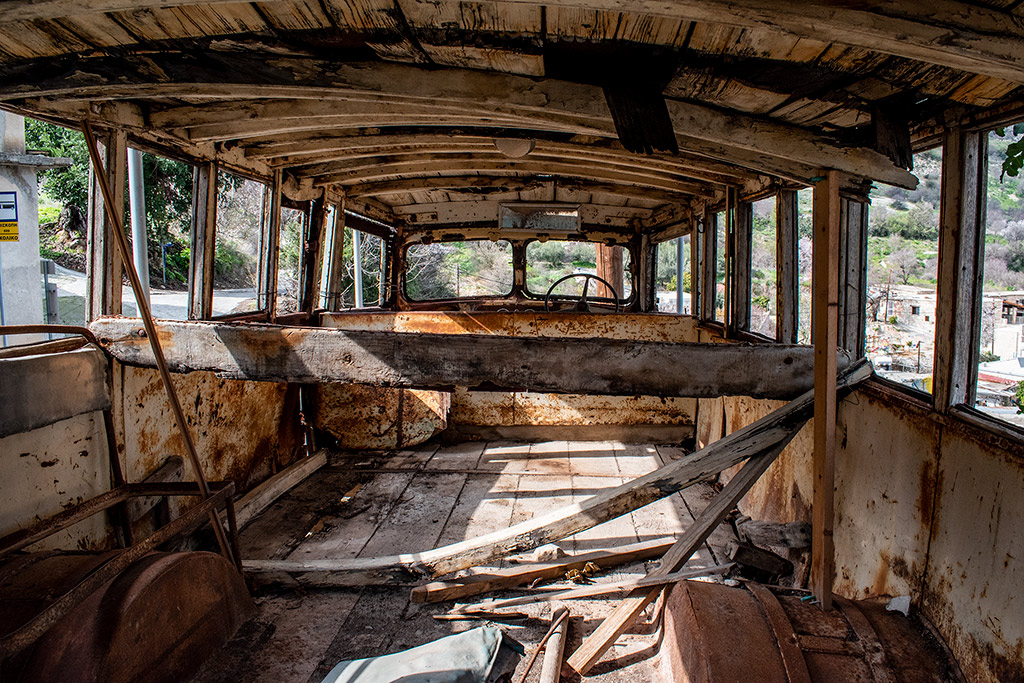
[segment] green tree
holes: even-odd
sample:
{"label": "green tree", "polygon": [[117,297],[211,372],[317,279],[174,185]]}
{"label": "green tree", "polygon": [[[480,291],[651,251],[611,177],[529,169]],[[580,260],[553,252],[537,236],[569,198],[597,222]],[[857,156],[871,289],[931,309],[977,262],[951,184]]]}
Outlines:
{"label": "green tree", "polygon": [[89,156],[82,133],[48,123],[28,118],[25,121],[26,149],[42,151],[52,156],[69,158],[73,161],[71,167],[47,170],[40,175],[41,190],[62,206],[72,204],[85,214],[88,192]]}
{"label": "green tree", "polygon": [[1015,400],[1018,414],[1024,414],[1024,380],[1017,383]]}

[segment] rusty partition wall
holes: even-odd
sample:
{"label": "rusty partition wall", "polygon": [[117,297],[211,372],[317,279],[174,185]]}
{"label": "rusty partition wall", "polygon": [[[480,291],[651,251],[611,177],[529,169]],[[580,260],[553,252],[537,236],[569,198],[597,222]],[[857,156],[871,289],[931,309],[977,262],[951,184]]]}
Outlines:
{"label": "rusty partition wall", "polygon": [[[244,492],[293,460],[299,453],[298,392],[296,387],[278,383],[220,379],[211,371],[172,375],[207,478],[211,480],[232,480],[240,492]],[[177,430],[157,370],[124,366],[114,361],[114,419],[126,481],[138,482],[159,468],[170,455],[182,456],[184,452],[180,434]],[[194,480],[187,463],[183,475],[186,481]]]}
{"label": "rusty partition wall", "polygon": [[[692,436],[697,400],[680,398],[565,395],[529,392],[497,392],[456,390],[450,397],[450,412],[442,392],[415,392],[376,388],[321,387],[317,426],[343,424],[350,430],[328,429],[342,441],[356,448],[378,440],[385,447],[395,447],[395,429],[404,429],[401,446],[422,441],[449,425],[464,433],[485,433],[489,436],[532,436],[518,428],[575,428],[574,438],[586,438],[588,433],[599,439],[638,436],[650,440],[660,435],[676,442]],[[696,342],[698,333],[692,317],[652,314],[605,314],[514,312],[410,312],[336,313],[324,313],[323,326],[353,330],[566,338],[568,344],[574,338],[596,338],[675,342]],[[355,392],[358,398],[374,399],[372,405],[340,401],[338,395],[348,396]],[[406,415],[397,419],[401,399]],[[408,408],[422,405],[422,409],[410,414]]]}
{"label": "rusty partition wall", "polygon": [[[834,538],[837,573],[834,592],[855,599],[908,594],[941,633],[961,665],[967,680],[988,683],[1024,679],[1024,537],[1018,530],[1024,515],[1024,455],[1019,447],[960,421],[936,418],[926,407],[873,384],[849,396],[839,405]],[[812,444],[808,425],[740,504],[742,511],[754,518],[782,522],[810,519]],[[743,398],[729,398],[701,402],[700,411],[719,412],[724,433],[730,433],[772,411],[779,403]]]}

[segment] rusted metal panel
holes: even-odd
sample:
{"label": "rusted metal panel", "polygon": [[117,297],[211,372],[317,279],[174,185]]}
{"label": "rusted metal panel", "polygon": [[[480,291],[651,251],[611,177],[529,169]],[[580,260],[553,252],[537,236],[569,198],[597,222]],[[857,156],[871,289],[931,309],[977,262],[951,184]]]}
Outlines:
{"label": "rusted metal panel", "polygon": [[1019,525],[1024,516],[1024,459],[1021,452],[1007,452],[946,427],[942,430],[941,453],[937,473],[932,480],[936,490],[923,607],[953,650],[968,680],[983,683],[1024,680],[1024,561],[1024,538]]}
{"label": "rusted metal panel", "polygon": [[406,312],[348,312],[323,314],[322,323],[324,327],[353,330],[436,333],[441,334],[478,334],[506,336],[528,336],[610,339],[673,342],[696,342],[698,334],[695,320],[688,316],[640,314],[543,313],[527,311],[509,313],[487,312],[454,312],[410,311]]}
{"label": "rusted metal panel", "polygon": [[[298,416],[285,414],[286,384],[222,380],[209,371],[173,376],[207,478],[213,480],[232,480],[244,491],[291,461],[292,448],[281,435],[288,422],[297,422]],[[171,415],[159,375],[155,370],[123,366],[115,392],[121,397],[117,418],[118,438],[124,449],[122,456],[127,481],[140,481],[161,466],[168,455],[184,454],[184,447]],[[193,478],[186,466],[185,479]]]}
{"label": "rusted metal panel", "polygon": [[458,391],[453,399],[452,422],[458,424],[488,426],[533,425],[537,426],[558,425],[692,425],[697,399],[666,398],[647,396],[590,396],[575,394],[552,394],[528,392],[478,392]]}
{"label": "rusted metal panel", "polygon": [[334,436],[340,448],[361,449],[378,449],[401,448],[422,443],[446,427],[451,400],[448,392],[400,389],[333,383],[318,385],[317,391],[316,426]]}

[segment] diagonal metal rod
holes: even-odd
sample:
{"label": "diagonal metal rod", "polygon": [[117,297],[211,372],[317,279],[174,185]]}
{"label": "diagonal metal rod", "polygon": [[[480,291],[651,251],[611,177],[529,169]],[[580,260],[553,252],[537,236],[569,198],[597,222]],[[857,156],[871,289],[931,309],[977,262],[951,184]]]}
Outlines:
{"label": "diagonal metal rod", "polygon": [[[185,446],[186,454],[192,468],[203,499],[209,498],[211,493],[208,483],[202,470],[197,451],[182,410],[158,337],[146,294],[143,290],[125,236],[122,222],[114,209],[114,199],[90,123],[86,119],[83,123],[83,130],[95,175],[102,193],[106,214],[113,228],[112,232],[122,261],[123,267],[128,276],[150,345],[152,349],[170,405]],[[236,561],[216,511],[210,511],[210,522],[213,528],[222,554],[235,566]]]}

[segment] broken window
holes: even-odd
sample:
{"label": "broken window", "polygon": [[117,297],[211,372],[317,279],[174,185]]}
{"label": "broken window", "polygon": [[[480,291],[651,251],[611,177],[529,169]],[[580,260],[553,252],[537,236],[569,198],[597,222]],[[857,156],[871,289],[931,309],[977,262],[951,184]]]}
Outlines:
{"label": "broken window", "polygon": [[1024,426],[1024,408],[1021,404],[1024,397],[1024,315],[1024,243],[1024,178],[1004,174],[1002,164],[1007,155],[1007,147],[1019,137],[1008,128],[991,132],[988,137],[987,201],[983,240],[980,245],[980,276],[974,294],[980,301],[979,342],[975,407],[990,416],[1020,427]]}
{"label": "broken window", "polygon": [[776,197],[771,197],[752,203],[753,214],[751,242],[751,268],[750,272],[751,290],[751,301],[749,331],[774,339],[776,335],[777,283],[777,234]]}
{"label": "broken window", "polygon": [[798,306],[797,333],[797,344],[811,344],[812,278],[813,254],[813,188],[805,188],[797,192],[798,200],[797,228],[798,250],[797,276],[798,280],[797,302]]}
{"label": "broken window", "polygon": [[[588,297],[609,298],[616,296],[622,301],[628,300],[632,292],[631,258],[629,249],[621,246],[608,246],[598,243],[555,240],[528,242],[526,249],[526,291],[535,296],[543,298],[554,285],[552,296],[581,296],[586,281]],[[608,292],[606,287],[598,282],[588,280],[582,274],[589,274],[605,279],[615,290],[614,294]]]}
{"label": "broken window", "polygon": [[304,246],[307,213],[298,209],[282,207],[278,245],[276,305],[277,313],[292,313],[300,310],[303,247]]}
{"label": "broken window", "polygon": [[[656,251],[655,259],[656,265],[655,281],[656,309],[660,312],[673,312],[683,314],[691,314],[691,286],[690,235],[683,236],[655,245]],[[680,250],[682,254],[681,263],[679,258]]]}
{"label": "broken window", "polygon": [[407,248],[404,279],[405,294],[410,300],[419,301],[467,297],[506,296],[511,294],[513,285],[512,246],[508,241],[473,240],[462,242],[447,242],[411,245]]}
{"label": "broken window", "polygon": [[725,322],[727,262],[727,217],[723,211],[712,215],[712,226],[714,230],[715,266],[714,299],[714,321]]}
{"label": "broken window", "polygon": [[217,194],[212,309],[213,317],[254,312],[265,309],[266,304],[261,291],[261,263],[263,259],[265,215],[268,202],[267,186],[259,182],[222,171],[217,176]]}
{"label": "broken window", "polygon": [[921,181],[916,190],[912,191],[878,183],[872,191],[867,240],[867,287],[865,321],[865,352],[883,377],[931,394],[935,331],[931,318],[936,308],[939,237],[939,214],[942,162],[941,148],[914,155],[914,171]]}

